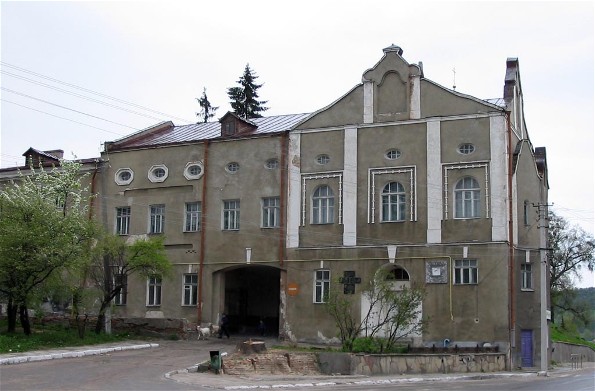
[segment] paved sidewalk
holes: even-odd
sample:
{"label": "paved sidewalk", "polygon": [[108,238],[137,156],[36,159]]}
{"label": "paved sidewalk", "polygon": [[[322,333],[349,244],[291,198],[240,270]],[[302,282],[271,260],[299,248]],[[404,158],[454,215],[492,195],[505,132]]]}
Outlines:
{"label": "paved sidewalk", "polygon": [[[350,385],[396,384],[429,381],[477,380],[521,376],[547,376],[562,372],[572,371],[570,364],[558,366],[545,372],[535,371],[522,371],[487,373],[420,374],[404,375],[369,376],[349,375],[330,376],[322,375],[313,376],[279,375],[256,375],[237,376],[209,373],[197,373],[197,363],[188,363],[192,366],[165,373],[163,377],[182,384],[229,390],[311,387]],[[119,351],[158,348],[160,343],[149,343],[141,341],[129,341],[129,342],[78,347],[21,353],[0,354],[0,365],[7,365],[38,361],[105,354]],[[216,340],[222,349],[232,352],[238,340]],[[583,368],[595,370],[595,363],[585,362]]]}

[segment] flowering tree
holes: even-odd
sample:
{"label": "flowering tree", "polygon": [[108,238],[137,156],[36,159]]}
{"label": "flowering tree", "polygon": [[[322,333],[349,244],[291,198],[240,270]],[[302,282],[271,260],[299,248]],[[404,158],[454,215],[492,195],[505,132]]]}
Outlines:
{"label": "flowering tree", "polygon": [[75,265],[85,257],[95,232],[95,226],[88,218],[86,200],[90,197],[81,184],[80,163],[62,160],[59,167],[48,169],[32,167],[29,175],[22,174],[19,178],[0,190],[0,294],[7,300],[8,332],[15,332],[17,311],[25,334],[29,335],[31,330],[27,311],[31,301],[49,279],[67,268]]}

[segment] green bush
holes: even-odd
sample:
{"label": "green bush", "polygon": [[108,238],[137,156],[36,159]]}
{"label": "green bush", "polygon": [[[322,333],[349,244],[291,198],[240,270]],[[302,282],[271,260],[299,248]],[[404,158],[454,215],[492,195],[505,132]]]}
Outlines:
{"label": "green bush", "polygon": [[380,341],[376,338],[368,337],[363,337],[361,338],[357,338],[354,340],[352,352],[355,353],[370,353],[374,354],[381,353],[381,349],[382,345]]}

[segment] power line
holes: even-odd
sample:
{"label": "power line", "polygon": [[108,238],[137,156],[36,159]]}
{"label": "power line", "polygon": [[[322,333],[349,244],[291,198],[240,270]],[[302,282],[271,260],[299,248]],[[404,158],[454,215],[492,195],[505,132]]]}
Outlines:
{"label": "power line", "polygon": [[38,85],[74,96],[110,107],[155,120],[160,121],[164,119],[161,117],[157,117],[139,112],[134,110],[129,109],[112,104],[96,99],[80,94],[60,88],[44,83],[24,77],[2,70],[1,73]]}
{"label": "power line", "polygon": [[114,134],[119,136],[123,136],[123,134],[117,132],[111,131],[91,125],[78,121],[63,117],[56,115],[40,110],[30,107],[14,102],[2,98],[1,101],[9,103],[25,108],[38,112],[51,116],[61,119],[76,123],[81,125],[86,126],[100,130],[105,132]]}
{"label": "power line", "polygon": [[[1,61],[0,60],[0,64],[1,64],[7,67],[15,69],[22,72],[26,73],[57,83],[73,88],[93,94],[105,98],[134,107],[163,116],[180,120],[186,122],[190,123],[194,122],[183,118],[175,116],[165,113],[140,105],[121,99],[105,94],[98,92],[70,83],[66,82],[47,76],[38,73],[24,68],[20,67]],[[15,74],[6,73],[12,76]]]}
{"label": "power line", "polygon": [[2,90],[25,97],[45,103],[51,105],[67,110],[71,111],[97,119],[108,122],[135,130],[142,130],[137,128],[127,125],[116,122],[100,117],[80,111],[73,109],[54,103],[38,98],[16,91],[4,87],[0,87]]}

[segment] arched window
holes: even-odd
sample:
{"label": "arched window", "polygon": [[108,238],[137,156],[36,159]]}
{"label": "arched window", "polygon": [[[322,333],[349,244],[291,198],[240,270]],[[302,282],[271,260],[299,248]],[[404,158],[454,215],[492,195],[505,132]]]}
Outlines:
{"label": "arched window", "polygon": [[404,269],[400,267],[395,267],[388,272],[386,276],[386,280],[393,281],[409,281],[410,279],[408,272]]}
{"label": "arched window", "polygon": [[389,182],[384,187],[382,191],[382,221],[405,221],[405,215],[406,199],[404,187],[399,182]]}
{"label": "arched window", "polygon": [[454,192],[455,194],[455,218],[476,218],[480,217],[480,188],[478,182],[472,177],[464,177],[457,182]]}
{"label": "arched window", "polygon": [[320,186],[314,191],[312,199],[312,224],[329,224],[334,222],[334,195],[329,186],[324,185]]}

